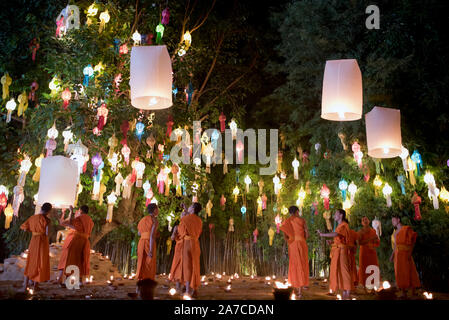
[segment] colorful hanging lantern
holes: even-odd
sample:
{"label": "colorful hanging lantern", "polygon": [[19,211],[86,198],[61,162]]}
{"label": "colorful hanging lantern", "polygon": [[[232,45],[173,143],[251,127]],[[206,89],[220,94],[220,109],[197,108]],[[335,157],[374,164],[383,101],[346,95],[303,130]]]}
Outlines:
{"label": "colorful hanging lantern", "polygon": [[220,206],[222,211],[226,210],[225,209],[226,199],[224,195],[225,194],[222,194],[220,200]]}
{"label": "colorful hanging lantern", "polygon": [[139,160],[138,156],[133,163],[132,165],[133,173],[135,172],[136,178],[135,176],[136,182],[136,187],[140,188],[141,186],[142,188],[142,180],[145,169],[145,164]]}
{"label": "colorful hanging lantern", "polygon": [[445,209],[446,213],[449,213],[449,205],[448,207],[449,199],[449,193],[444,186],[443,186],[440,193],[439,194],[440,199],[445,203]]}
{"label": "colorful hanging lantern", "polygon": [[20,117],[23,113],[23,116],[28,107],[28,99],[27,95],[25,91],[23,91],[18,97],[19,107],[18,105],[17,115]]}
{"label": "colorful hanging lantern", "polygon": [[234,119],[233,118],[229,124],[229,126],[231,130],[232,135],[232,139],[234,140],[236,139],[237,131],[237,125]]}
{"label": "colorful hanging lantern", "polygon": [[420,196],[415,191],[411,199],[412,204],[414,205],[415,211],[415,215],[414,219],[417,221],[420,221],[422,217],[421,216],[420,209],[419,205],[421,204],[422,200]]}
{"label": "colorful hanging lantern", "polygon": [[325,210],[329,210],[329,200],[330,190],[324,183],[320,191],[321,197],[323,198],[323,202],[325,209]]}
{"label": "colorful hanging lantern", "polygon": [[103,161],[101,156],[98,152],[93,158],[92,156],[91,162],[93,166],[93,176],[96,176],[98,173],[98,169],[101,164]]}
{"label": "colorful hanging lantern", "polygon": [[241,210],[242,218],[245,222],[246,216],[246,214],[247,210],[245,206],[242,206],[240,212]]}
{"label": "colorful hanging lantern", "polygon": [[236,144],[236,150],[238,157],[238,163],[243,163],[244,148],[244,144],[240,139]]}
{"label": "colorful hanging lantern", "polygon": [[350,210],[352,206],[352,204],[350,200],[351,199],[346,198],[346,199],[343,203],[342,205],[343,211],[344,209],[348,218],[349,221],[350,215]]}
{"label": "colorful hanging lantern", "polygon": [[362,76],[356,59],[345,59],[341,60],[327,60],[324,73],[322,96],[322,107],[321,118],[333,121],[351,121],[360,119],[362,115],[363,92],[362,89]]}
{"label": "colorful hanging lantern", "polygon": [[109,22],[110,20],[110,16],[108,12],[108,10],[102,12],[99,17],[100,20],[99,33],[103,33],[102,32],[105,26],[105,24]]}
{"label": "colorful hanging lantern", "polygon": [[422,158],[420,154],[417,150],[414,150],[414,151],[411,157],[411,160],[415,163],[417,172],[417,176],[420,176],[420,169],[424,168],[423,167],[423,163]]}
{"label": "colorful hanging lantern", "polygon": [[156,34],[157,32],[156,40],[156,44],[160,44],[161,43],[165,27],[164,29],[164,27],[160,22],[156,27]]}
{"label": "colorful hanging lantern", "polygon": [[137,46],[141,44],[141,40],[142,38],[140,33],[137,30],[133,33],[132,38],[134,42],[134,46]]}
{"label": "colorful hanging lantern", "polygon": [[259,234],[257,227],[253,232],[253,243],[257,243],[257,238]]}
{"label": "colorful hanging lantern", "polygon": [[118,196],[120,196],[121,192],[121,187],[124,180],[120,172],[119,172],[115,178],[114,181],[116,185],[115,194]]}
{"label": "colorful hanging lantern", "polygon": [[129,156],[131,152],[130,148],[128,147],[126,143],[122,146],[121,152],[124,157],[125,162],[128,166],[129,162]]}
{"label": "colorful hanging lantern", "polygon": [[267,196],[264,194],[266,193],[264,193],[261,198],[262,200],[262,210],[266,210],[267,208]]}
{"label": "colorful hanging lantern", "polygon": [[373,184],[375,188],[375,192],[377,196],[378,189],[382,186],[382,181],[379,176],[380,175],[376,175],[375,179],[373,180]]}
{"label": "colorful hanging lantern", "polygon": [[143,46],[141,47],[133,47],[131,51],[130,74],[131,100],[131,104],[138,109],[151,110],[165,109],[172,106],[172,70],[171,61],[166,46]]}
{"label": "colorful hanging lantern", "polygon": [[10,86],[12,82],[12,79],[7,72],[2,77],[0,81],[2,85],[2,99],[5,100],[9,97],[9,86]]}
{"label": "colorful hanging lantern", "polygon": [[274,237],[275,235],[275,231],[270,227],[268,231],[269,241],[269,246],[272,246]]}
{"label": "colorful hanging lantern", "polygon": [[224,113],[222,111],[219,117],[220,126],[220,130],[221,132],[225,132],[225,125],[226,117]]}
{"label": "colorful hanging lantern", "polygon": [[397,180],[401,187],[401,192],[404,196],[406,194],[405,187],[405,183],[406,179],[404,175],[399,175],[397,178]]}
{"label": "colorful hanging lantern", "polygon": [[212,157],[214,153],[214,148],[213,148],[211,143],[208,143],[204,149],[204,152],[203,152],[206,157],[206,173],[210,173],[210,167],[212,159]]}
{"label": "colorful hanging lantern", "polygon": [[206,212],[208,217],[211,217],[211,212],[213,205],[212,201],[210,200],[212,199],[209,199],[206,205]]}
{"label": "colorful hanging lantern", "polygon": [[238,186],[234,186],[236,187],[233,189],[234,200],[235,204],[237,202],[237,198],[239,194],[239,190]]}
{"label": "colorful hanging lantern", "polygon": [[234,232],[234,221],[232,217],[229,219],[229,223],[228,232]]}
{"label": "colorful hanging lantern", "polygon": [[279,193],[281,186],[279,176],[278,178],[277,173],[273,179],[274,189],[274,193],[277,195],[279,195]]}
{"label": "colorful hanging lantern", "polygon": [[346,180],[342,179],[341,179],[339,183],[339,188],[341,191],[343,201],[347,200],[346,199],[346,191],[348,187],[348,184]]}
{"label": "colorful hanging lantern", "polygon": [[162,11],[162,16],[161,23],[164,25],[168,25],[169,23],[170,12],[168,7],[166,8]]}
{"label": "colorful hanging lantern", "polygon": [[280,233],[280,229],[279,228],[282,223],[282,219],[279,215],[278,213],[275,217],[276,230],[276,234],[277,233],[279,234]]}
{"label": "colorful hanging lantern", "polygon": [[4,228],[9,230],[13,215],[14,212],[12,207],[10,203],[5,209],[4,211],[5,217],[5,223]]}
{"label": "colorful hanging lantern", "polygon": [[357,163],[360,169],[362,166],[362,164],[363,152],[361,152],[361,148],[359,144],[356,142],[354,142],[352,146],[352,150],[354,154],[354,158]]}
{"label": "colorful hanging lantern", "polygon": [[55,150],[57,144],[55,139],[57,138],[59,133],[54,123],[53,125],[47,132],[47,138],[48,136],[49,140],[47,140],[45,148],[47,149],[46,157],[52,156],[53,150]]}
{"label": "colorful hanging lantern", "polygon": [[417,168],[417,165],[413,162],[411,158],[409,157],[407,161],[407,171],[409,176],[410,182],[411,185],[414,186],[416,185],[416,179],[414,173]]}
{"label": "colorful hanging lantern", "polygon": [[350,194],[350,198],[351,204],[354,204],[355,193],[357,192],[357,186],[353,183],[355,182],[351,182],[351,183],[348,187],[348,191]]}
{"label": "colorful hanging lantern", "polygon": [[18,185],[22,186],[22,188],[25,184],[25,182],[26,176],[30,169],[32,165],[32,163],[28,157],[26,155],[25,158],[21,161],[20,165],[19,174]]}
{"label": "colorful hanging lantern", "polygon": [[108,207],[107,212],[106,222],[111,223],[112,221],[113,212],[113,208],[117,199],[116,193],[112,192],[107,196]]}
{"label": "colorful hanging lantern", "polygon": [[401,154],[399,156],[402,160],[404,171],[408,172],[407,158],[408,160],[409,153],[408,149],[406,149],[403,145],[401,148]]}
{"label": "colorful hanging lantern", "polygon": [[392,158],[400,155],[402,151],[401,129],[400,118],[400,110],[396,109],[386,108],[375,106],[370,112],[365,115],[367,143],[368,147],[368,154],[374,158]]}
{"label": "colorful hanging lantern", "polygon": [[83,85],[86,87],[88,87],[89,83],[89,78],[90,80],[93,76],[94,72],[93,68],[91,64],[88,64],[83,70],[84,79],[83,80]]}
{"label": "colorful hanging lantern", "polygon": [[302,217],[302,209],[304,204],[305,196],[306,198],[306,193],[302,186],[301,187],[298,193],[298,198],[296,202],[296,203],[300,210],[300,214]]}
{"label": "colorful hanging lantern", "polygon": [[15,98],[11,98],[6,104],[7,113],[6,122],[7,123],[9,123],[11,121],[11,117],[12,113],[16,108],[17,105],[14,99]]}
{"label": "colorful hanging lantern", "polygon": [[262,200],[261,196],[259,196],[256,201],[257,203],[257,216],[262,216]]}
{"label": "colorful hanging lantern", "polygon": [[246,185],[246,193],[249,193],[249,188],[252,182],[251,178],[250,178],[247,174],[244,180],[244,181]]}
{"label": "colorful hanging lantern", "polygon": [[299,179],[298,170],[299,165],[299,161],[298,161],[295,156],[295,158],[292,162],[292,166],[294,169],[294,179],[297,180]]}
{"label": "colorful hanging lantern", "polygon": [[63,100],[63,106],[64,110],[66,110],[69,104],[69,102],[71,98],[71,93],[69,89],[67,88],[61,93],[61,97]]}
{"label": "colorful hanging lantern", "polygon": [[8,190],[4,185],[0,185],[0,215],[6,207],[7,206],[8,194]]}
{"label": "colorful hanging lantern", "polygon": [[433,201],[433,206],[435,210],[439,209],[439,207],[438,196],[440,192],[438,188],[436,186],[434,176],[428,171],[427,171],[424,177],[424,181],[427,185],[428,187],[428,194],[429,198]]}
{"label": "colorful hanging lantern", "polygon": [[391,207],[392,206],[391,197],[392,190],[391,186],[387,183],[385,183],[385,185],[382,190],[383,194],[384,195],[386,199],[387,207]]}
{"label": "colorful hanging lantern", "polygon": [[191,35],[189,31],[186,31],[183,36],[183,39],[182,39],[185,44],[185,50],[187,51],[189,48],[191,44],[192,38],[191,40]]}
{"label": "colorful hanging lantern", "polygon": [[73,134],[70,129],[66,129],[66,130],[62,132],[62,136],[64,137],[64,152],[66,152],[68,145],[71,142],[73,142]]}
{"label": "colorful hanging lantern", "polygon": [[139,140],[140,143],[141,139],[141,138],[144,132],[145,126],[142,122],[139,121],[136,125],[135,132],[135,133]]}

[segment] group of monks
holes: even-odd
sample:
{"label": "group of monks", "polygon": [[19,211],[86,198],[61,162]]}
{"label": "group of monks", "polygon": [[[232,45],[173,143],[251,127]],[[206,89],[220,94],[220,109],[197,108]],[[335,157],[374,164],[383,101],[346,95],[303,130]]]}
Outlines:
{"label": "group of monks", "polygon": [[[184,208],[179,225],[174,227],[172,239],[176,241],[175,250],[171,269],[169,277],[172,281],[176,282],[176,286],[179,293],[181,293],[181,283],[185,284],[185,294],[193,297],[197,297],[200,284],[200,256],[201,252],[198,238],[201,234],[202,230],[202,220],[198,217],[198,213],[203,209],[200,203],[194,202],[188,209]],[[138,256],[137,271],[136,276],[139,281],[143,281],[149,279],[154,281],[156,273],[156,254],[157,224],[158,206],[152,202],[147,208],[149,215],[141,219],[138,225],[138,231],[140,238],[137,252]]]}
{"label": "group of monks", "polygon": [[[59,221],[60,225],[71,228],[64,242],[58,266],[59,273],[55,283],[64,286],[63,281],[65,273],[66,267],[71,265],[78,266],[81,283],[83,278],[90,274],[90,243],[89,238],[94,224],[92,220],[88,215],[89,210],[88,206],[81,206],[73,218],[73,209],[71,206],[69,216],[65,218],[66,209],[61,215]],[[33,284],[33,289],[37,291],[39,283],[50,280],[50,263],[48,233],[48,228],[50,224],[49,216],[53,209],[51,203],[44,203],[39,213],[30,217],[21,225],[21,229],[32,233],[28,250],[27,261],[24,274],[23,292],[30,286],[30,280]]]}
{"label": "group of monks", "polygon": [[[365,287],[367,278],[371,272],[366,273],[367,267],[373,265],[378,267],[376,248],[380,245],[380,240],[374,229],[369,226],[370,221],[366,216],[362,218],[362,228],[357,232],[350,229],[344,209],[337,209],[334,215],[334,219],[338,225],[334,232],[328,233],[317,232],[320,237],[333,238],[330,255],[331,259],[329,285],[330,289],[333,293],[341,290],[343,299],[350,299],[350,293],[360,284]],[[294,289],[297,296],[301,297],[303,288],[308,286],[309,278],[309,268],[307,239],[309,235],[305,219],[300,216],[298,207],[293,206],[289,207],[290,216],[280,227],[288,244],[289,262],[288,280]],[[421,286],[420,282],[412,256],[412,252],[417,235],[410,226],[401,225],[400,217],[394,216],[392,220],[393,227],[396,229],[393,235],[393,251],[390,260],[394,262],[396,285],[400,292],[400,297],[405,297],[407,289],[412,289],[412,294],[415,294],[415,289]],[[356,260],[357,242],[359,246],[359,268],[357,272]]]}
{"label": "group of monks", "polygon": [[[349,228],[345,210],[337,209],[334,215],[337,226],[334,232],[326,233],[317,232],[320,237],[333,238],[330,254],[331,258],[329,286],[332,292],[342,291],[342,299],[349,299],[351,291],[359,284],[364,286],[368,276],[367,267],[373,265],[378,267],[376,248],[380,245],[380,240],[374,229],[369,226],[370,220],[366,217],[361,218],[362,228],[357,232]],[[176,241],[173,260],[169,276],[170,280],[175,282],[178,292],[182,293],[181,284],[185,284],[185,294],[191,297],[197,297],[200,284],[200,251],[199,237],[202,231],[202,222],[198,215],[202,209],[202,205],[196,202],[186,209],[184,205],[179,224],[173,228],[172,240]],[[90,243],[89,239],[94,223],[88,215],[89,207],[81,206],[74,215],[72,206],[68,218],[64,209],[59,220],[60,225],[71,228],[64,242],[58,267],[59,273],[55,283],[64,286],[63,281],[67,266],[74,265],[78,267],[82,285],[83,278],[90,273]],[[45,203],[38,214],[32,216],[21,225],[21,229],[33,233],[29,246],[23,289],[27,289],[31,281],[37,290],[39,283],[50,280],[50,266],[48,232],[50,221],[48,216],[53,210],[51,204]],[[307,241],[309,234],[305,219],[300,216],[298,207],[292,205],[289,209],[290,216],[280,227],[288,244],[289,263],[288,280],[294,289],[298,298],[302,297],[302,290],[309,284],[309,266]],[[402,296],[406,296],[406,290],[411,289],[413,295],[415,289],[421,286],[412,256],[412,252],[417,235],[410,226],[401,225],[400,217],[394,216],[391,221],[395,230],[393,237],[393,251],[390,259],[394,264],[396,284]],[[152,203],[147,206],[148,215],[141,219],[138,225],[138,234],[140,238],[137,251],[138,257],[137,267],[138,291],[146,282],[154,289],[156,272],[158,225],[157,217],[159,213],[157,204]],[[359,267],[357,272],[356,259],[357,243],[360,247],[359,256]]]}

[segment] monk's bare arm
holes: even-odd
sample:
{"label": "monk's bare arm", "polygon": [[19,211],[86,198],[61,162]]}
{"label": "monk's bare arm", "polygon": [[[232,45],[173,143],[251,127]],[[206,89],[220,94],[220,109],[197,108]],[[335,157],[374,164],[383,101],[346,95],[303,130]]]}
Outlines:
{"label": "monk's bare arm", "polygon": [[153,222],[150,237],[150,244],[149,253],[149,257],[152,258],[153,254],[154,240],[157,227],[158,222],[157,221],[154,217]]}
{"label": "monk's bare arm", "polygon": [[178,226],[175,226],[173,229],[172,235],[171,236],[171,240],[174,241],[176,237]]}
{"label": "monk's bare arm", "polygon": [[318,236],[329,238],[333,238],[339,235],[337,232],[325,233],[321,233],[318,229],[317,232],[320,235]]}

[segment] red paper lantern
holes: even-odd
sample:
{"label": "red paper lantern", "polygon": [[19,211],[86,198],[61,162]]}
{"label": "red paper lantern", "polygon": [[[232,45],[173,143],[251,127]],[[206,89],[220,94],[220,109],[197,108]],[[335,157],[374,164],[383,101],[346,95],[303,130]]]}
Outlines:
{"label": "red paper lantern", "polygon": [[69,102],[71,98],[71,93],[69,89],[67,88],[62,92],[61,96],[64,102],[63,105],[64,109],[67,109]]}

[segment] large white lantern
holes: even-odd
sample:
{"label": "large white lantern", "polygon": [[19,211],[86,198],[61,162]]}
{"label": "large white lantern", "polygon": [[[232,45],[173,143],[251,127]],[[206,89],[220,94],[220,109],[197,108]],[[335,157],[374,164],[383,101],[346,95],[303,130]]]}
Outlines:
{"label": "large white lantern", "polygon": [[170,57],[166,45],[160,46],[134,46],[131,51],[130,74],[131,104],[138,109],[151,110],[155,110],[168,108],[172,106],[172,69]]}
{"label": "large white lantern", "polygon": [[77,193],[78,177],[78,166],[77,162],[69,158],[62,156],[52,156],[42,159],[38,194],[37,205],[39,207],[46,202],[50,202],[54,208],[67,208],[74,205]]}
{"label": "large white lantern", "polygon": [[323,81],[322,100],[322,111],[321,116],[323,119],[335,121],[351,121],[361,119],[362,113],[363,96],[362,83],[362,76],[356,59],[343,59],[341,60],[330,60],[326,61]]}
{"label": "large white lantern", "polygon": [[399,156],[402,151],[401,129],[400,120],[400,110],[396,109],[379,107],[374,107],[370,112],[365,115],[367,144],[368,148],[368,155],[375,158],[391,158]]}

